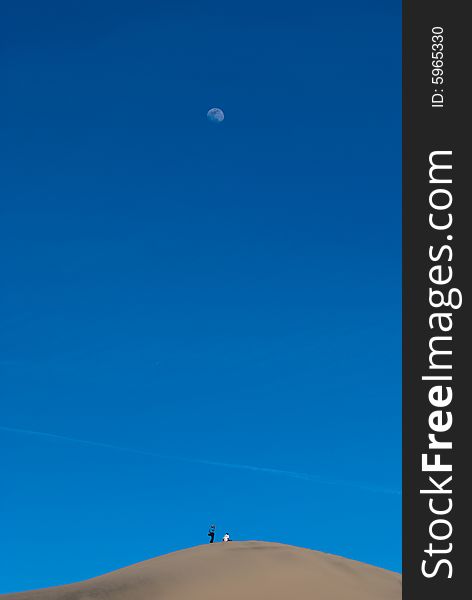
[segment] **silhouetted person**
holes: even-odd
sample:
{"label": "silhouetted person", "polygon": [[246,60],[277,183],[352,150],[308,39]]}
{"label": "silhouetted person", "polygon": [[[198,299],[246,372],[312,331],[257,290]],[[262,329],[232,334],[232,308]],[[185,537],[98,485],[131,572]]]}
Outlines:
{"label": "silhouetted person", "polygon": [[210,524],[208,535],[210,538],[210,543],[213,543],[214,541],[215,532],[216,528],[214,524],[212,524],[211,526]]}

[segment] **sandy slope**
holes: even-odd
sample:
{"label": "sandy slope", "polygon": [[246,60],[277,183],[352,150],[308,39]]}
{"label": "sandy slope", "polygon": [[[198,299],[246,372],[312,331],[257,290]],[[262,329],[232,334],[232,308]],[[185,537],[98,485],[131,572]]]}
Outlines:
{"label": "sandy slope", "polygon": [[280,544],[251,541],[208,544],[168,554],[79,583],[29,592],[2,595],[1,600],[218,600],[401,600],[401,575],[336,556]]}

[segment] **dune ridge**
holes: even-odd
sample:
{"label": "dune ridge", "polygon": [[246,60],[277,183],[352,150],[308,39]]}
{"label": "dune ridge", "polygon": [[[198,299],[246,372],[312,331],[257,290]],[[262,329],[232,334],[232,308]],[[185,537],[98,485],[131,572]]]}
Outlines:
{"label": "dune ridge", "polygon": [[208,544],[178,551],[141,562],[95,578],[72,584],[32,591],[0,595],[3,600],[218,600],[224,599],[229,600],[401,600],[401,575],[369,565],[337,556],[283,544],[255,541],[237,542]]}

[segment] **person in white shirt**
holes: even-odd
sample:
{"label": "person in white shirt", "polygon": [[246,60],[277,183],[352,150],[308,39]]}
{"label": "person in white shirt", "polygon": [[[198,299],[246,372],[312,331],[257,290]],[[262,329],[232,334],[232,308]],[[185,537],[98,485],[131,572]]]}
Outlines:
{"label": "person in white shirt", "polygon": [[226,533],[223,537],[223,542],[228,542],[230,541],[230,537],[229,533]]}

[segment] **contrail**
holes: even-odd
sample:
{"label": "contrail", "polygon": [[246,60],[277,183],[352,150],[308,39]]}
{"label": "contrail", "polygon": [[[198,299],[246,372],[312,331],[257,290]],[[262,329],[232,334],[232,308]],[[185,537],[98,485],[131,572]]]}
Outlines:
{"label": "contrail", "polygon": [[278,476],[283,476],[325,485],[330,485],[354,488],[365,491],[393,495],[401,495],[400,491],[362,483],[337,480],[330,480],[308,473],[265,467],[252,465],[214,461],[202,459],[176,456],[163,454],[150,451],[87,440],[45,432],[25,429],[8,427],[0,425],[0,431],[22,435],[26,435],[95,447],[156,458],[163,460],[184,462],[186,463],[213,466],[223,468],[265,473]]}
{"label": "contrail", "polygon": [[50,439],[58,440],[70,443],[74,443],[88,446],[104,448],[112,450],[148,456],[165,459],[174,460],[178,458],[164,455],[149,451],[133,448],[114,445],[96,441],[85,440],[83,439],[45,432],[25,429],[0,426],[1,431]]}

